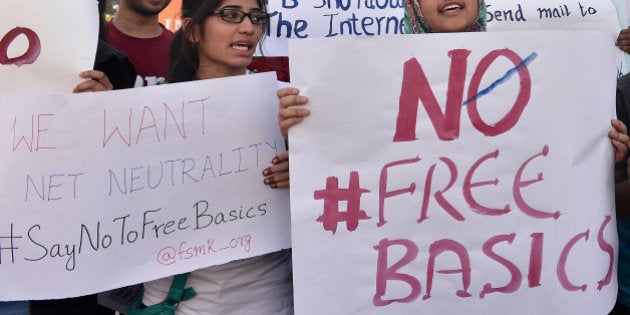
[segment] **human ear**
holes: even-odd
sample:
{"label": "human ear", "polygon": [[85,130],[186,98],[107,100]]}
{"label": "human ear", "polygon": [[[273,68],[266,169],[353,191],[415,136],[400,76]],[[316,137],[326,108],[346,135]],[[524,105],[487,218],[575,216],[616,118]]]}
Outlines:
{"label": "human ear", "polygon": [[[184,34],[187,34],[187,40],[194,44],[195,44],[199,43],[200,39],[200,35],[199,28],[198,26],[190,26],[189,23],[191,20],[191,18],[186,18],[182,20],[182,27],[184,31]],[[188,27],[193,27],[193,28],[189,33],[188,31]]]}

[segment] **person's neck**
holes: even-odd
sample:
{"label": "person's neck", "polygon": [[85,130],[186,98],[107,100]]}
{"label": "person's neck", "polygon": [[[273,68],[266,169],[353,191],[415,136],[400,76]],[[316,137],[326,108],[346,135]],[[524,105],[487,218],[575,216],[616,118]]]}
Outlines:
{"label": "person's neck", "polygon": [[159,23],[158,17],[157,15],[145,16],[138,14],[128,9],[121,7],[114,18],[113,23],[116,28],[122,32],[130,36],[140,38],[152,38],[162,35],[163,30]]}
{"label": "person's neck", "polygon": [[209,79],[225,77],[240,75],[244,75],[248,69],[217,69],[213,67],[199,67],[195,75],[195,78],[200,80],[205,79]]}

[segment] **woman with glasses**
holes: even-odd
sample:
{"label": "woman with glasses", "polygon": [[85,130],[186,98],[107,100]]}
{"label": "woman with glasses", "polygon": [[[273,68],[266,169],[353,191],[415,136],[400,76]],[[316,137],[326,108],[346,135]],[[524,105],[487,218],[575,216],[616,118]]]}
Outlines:
{"label": "woman with glasses", "polygon": [[[269,16],[266,12],[266,0],[182,0],[182,26],[175,34],[170,51],[170,61],[169,82],[181,82],[195,80],[216,78],[246,74],[246,68],[251,62],[257,46],[268,26]],[[186,289],[181,302],[170,301],[176,308],[175,314],[293,314],[292,276],[290,250],[284,250],[261,256],[234,261],[225,264],[197,270],[188,274],[188,278],[183,281]],[[177,285],[177,280],[173,282],[174,277],[168,277],[145,283],[142,304],[146,306],[160,305],[165,300],[172,285]],[[133,314],[144,314],[137,311]]]}

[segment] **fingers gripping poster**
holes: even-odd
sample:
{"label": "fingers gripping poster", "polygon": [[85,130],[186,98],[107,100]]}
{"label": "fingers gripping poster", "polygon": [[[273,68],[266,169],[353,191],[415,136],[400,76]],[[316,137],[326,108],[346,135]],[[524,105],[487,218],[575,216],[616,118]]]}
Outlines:
{"label": "fingers gripping poster", "polygon": [[284,140],[277,128],[277,83],[273,72],[107,92],[19,97],[0,98],[0,154],[3,160],[0,208],[0,300],[48,299],[91,294],[248,257],[252,257],[290,247],[288,190],[272,190],[263,183],[262,172],[277,154],[284,151]]}
{"label": "fingers gripping poster", "polygon": [[296,314],[607,314],[616,298],[616,233],[613,198],[613,149],[607,135],[614,112],[614,52],[607,34],[592,32],[538,31],[411,35],[356,39],[310,39],[289,42],[293,84],[309,99],[310,116],[290,130],[292,235]]}

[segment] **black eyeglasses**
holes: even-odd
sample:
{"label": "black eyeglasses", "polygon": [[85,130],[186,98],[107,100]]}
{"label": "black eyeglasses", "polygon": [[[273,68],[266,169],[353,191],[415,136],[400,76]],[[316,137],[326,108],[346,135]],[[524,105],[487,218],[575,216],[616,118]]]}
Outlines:
{"label": "black eyeglasses", "polygon": [[252,24],[260,25],[267,24],[269,20],[269,14],[265,12],[259,11],[254,11],[247,13],[237,9],[227,8],[219,10],[211,11],[210,14],[217,14],[221,16],[222,20],[232,23],[242,23],[246,16],[249,18]]}

